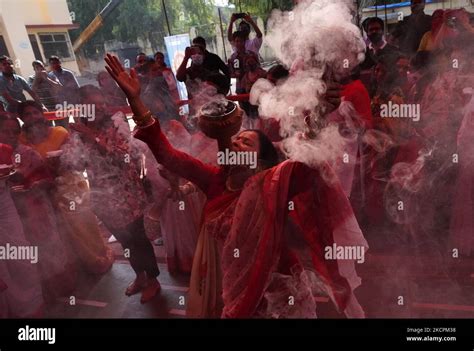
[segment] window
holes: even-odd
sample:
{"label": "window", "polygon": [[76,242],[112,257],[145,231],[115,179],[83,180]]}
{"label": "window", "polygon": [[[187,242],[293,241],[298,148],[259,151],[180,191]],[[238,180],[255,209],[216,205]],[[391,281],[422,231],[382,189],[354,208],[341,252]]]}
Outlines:
{"label": "window", "polygon": [[39,37],[43,50],[46,59],[53,55],[55,55],[62,59],[73,59],[72,51],[70,45],[69,41],[69,37],[67,33],[39,33]]}
{"label": "window", "polygon": [[32,47],[34,53],[35,59],[44,62],[44,60],[43,60],[35,34],[31,34],[27,35],[29,36],[30,43]]}
{"label": "window", "polygon": [[9,56],[9,53],[5,43],[4,39],[2,35],[0,35],[0,56],[7,55],[5,56]]}

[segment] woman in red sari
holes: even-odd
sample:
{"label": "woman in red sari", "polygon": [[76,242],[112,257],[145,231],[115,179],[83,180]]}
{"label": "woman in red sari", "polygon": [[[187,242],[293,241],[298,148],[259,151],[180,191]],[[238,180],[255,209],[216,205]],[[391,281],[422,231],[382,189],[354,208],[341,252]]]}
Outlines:
{"label": "woman in red sari", "polygon": [[[172,147],[156,121],[140,99],[140,83],[134,69],[129,76],[116,57],[108,55],[106,59],[108,71],[127,95],[137,123],[135,137],[147,143],[158,162],[174,173],[192,182],[206,194],[207,198],[203,213],[196,251],[193,263],[186,315],[193,317],[212,317],[239,318],[261,316],[286,317],[316,317],[314,295],[318,285],[333,299],[339,311],[350,317],[363,317],[364,313],[352,292],[361,282],[355,271],[353,260],[333,260],[326,256],[327,250],[335,245],[359,246],[365,251],[367,244],[360,231],[347,198],[329,167],[322,165],[316,169],[312,169],[301,163],[289,161],[278,164],[277,153],[266,136],[258,131],[243,131],[232,141],[228,138],[218,140],[220,150],[257,152],[259,161],[256,170],[245,167],[218,167],[206,165],[199,160]],[[289,211],[300,235],[286,235],[285,229]],[[283,308],[293,296],[295,307],[290,310]],[[311,268],[305,271],[305,264]]]}

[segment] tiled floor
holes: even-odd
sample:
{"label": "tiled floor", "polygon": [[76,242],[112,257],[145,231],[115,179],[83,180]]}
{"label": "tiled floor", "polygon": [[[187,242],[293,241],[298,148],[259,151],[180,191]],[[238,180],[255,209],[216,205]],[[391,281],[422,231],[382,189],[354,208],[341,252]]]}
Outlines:
{"label": "tiled floor", "polygon": [[81,273],[75,294],[76,304],[71,306],[70,299],[58,300],[55,304],[49,307],[47,316],[55,318],[176,318],[184,315],[184,306],[180,305],[180,297],[184,296],[185,301],[189,277],[185,275],[170,275],[166,267],[163,246],[154,246],[160,272],[159,280],[162,286],[162,291],[154,300],[144,305],[140,303],[140,294],[128,297],[124,293],[127,286],[133,280],[135,275],[128,262],[122,255],[122,251],[118,242],[110,244],[115,252],[116,260],[111,270],[102,276],[92,276]]}
{"label": "tiled floor", "polygon": [[[357,267],[363,284],[356,290],[356,294],[368,317],[381,318],[385,317],[392,318],[474,318],[474,259],[460,258],[441,262],[439,257],[403,253],[392,250],[391,254],[382,251],[367,254],[365,263]],[[161,273],[159,278],[163,291],[152,301],[144,306],[140,302],[140,294],[130,297],[125,296],[124,292],[129,282],[133,280],[134,274],[127,260],[121,256],[121,248],[117,242],[112,244],[117,259],[110,271],[102,276],[93,277],[82,274],[75,295],[76,305],[71,305],[69,299],[59,300],[48,308],[47,316],[53,318],[185,318],[185,306],[180,303],[185,303],[189,279],[187,275],[170,275],[166,267],[163,246],[154,246]],[[323,318],[341,318],[327,297],[318,297],[318,317]]]}

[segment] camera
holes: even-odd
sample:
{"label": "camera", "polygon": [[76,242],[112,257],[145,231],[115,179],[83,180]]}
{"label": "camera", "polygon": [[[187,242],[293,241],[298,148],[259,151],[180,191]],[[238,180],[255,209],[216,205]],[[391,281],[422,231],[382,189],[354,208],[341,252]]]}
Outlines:
{"label": "camera", "polygon": [[237,19],[240,19],[245,17],[246,15],[246,13],[236,13],[234,14]]}

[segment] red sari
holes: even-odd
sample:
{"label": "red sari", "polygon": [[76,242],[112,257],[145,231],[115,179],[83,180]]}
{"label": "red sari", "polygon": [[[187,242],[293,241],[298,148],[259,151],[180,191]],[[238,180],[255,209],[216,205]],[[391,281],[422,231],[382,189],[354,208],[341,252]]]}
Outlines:
{"label": "red sari", "polygon": [[[30,260],[17,259],[13,260],[0,260],[0,318],[29,318],[38,316],[43,304],[43,297],[37,268],[35,263]],[[5,178],[0,179],[0,246],[4,247],[9,244],[14,247],[26,247],[31,245],[26,239],[22,224],[15,206],[11,197],[10,190]],[[0,144],[0,164],[12,164],[13,149],[8,145]]]}
{"label": "red sari", "polygon": [[227,317],[236,318],[256,316],[264,301],[265,294],[272,281],[274,273],[286,273],[297,270],[303,271],[305,254],[293,249],[287,243],[284,229],[288,215],[288,201],[294,199],[293,219],[303,234],[304,250],[310,254],[311,270],[316,272],[339,310],[349,316],[363,317],[363,312],[351,291],[361,283],[354,270],[353,262],[328,261],[324,259],[324,249],[337,241],[337,245],[359,245],[368,248],[355,220],[351,207],[336,178],[328,167],[313,170],[301,163],[288,161],[259,173],[248,179],[241,191],[230,192],[225,188],[226,169],[208,165],[172,147],[162,132],[157,121],[150,126],[137,130],[135,137],[147,143],[158,161],[172,172],[196,184],[207,196],[192,272],[187,311],[188,316],[201,317]]}
{"label": "red sari", "polygon": [[39,153],[25,145],[18,145],[15,152],[21,156],[21,162],[16,169],[24,176],[23,184],[26,191],[12,193],[23,225],[26,238],[32,245],[38,246],[39,257],[38,264],[45,300],[49,302],[60,296],[67,296],[74,290],[76,283],[76,269],[70,258],[70,250],[60,233],[54,208],[48,188],[40,183],[47,184],[53,181],[52,177]]}

